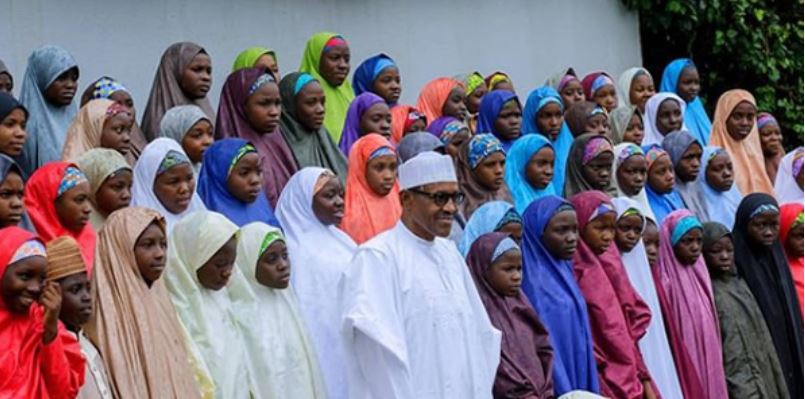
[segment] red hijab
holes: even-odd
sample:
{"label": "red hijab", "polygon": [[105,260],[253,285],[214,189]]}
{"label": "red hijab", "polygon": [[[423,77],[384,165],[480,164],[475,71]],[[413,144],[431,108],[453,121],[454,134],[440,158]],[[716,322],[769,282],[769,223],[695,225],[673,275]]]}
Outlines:
{"label": "red hijab", "polygon": [[[780,208],[780,226],[779,237],[784,249],[786,247],[785,243],[789,233],[799,215],[803,213],[803,203],[785,203]],[[791,270],[792,276],[797,293],[801,312],[803,309],[803,300],[805,277],[805,265],[803,261],[803,257],[795,257],[789,256],[786,249],[786,256]]]}
{"label": "red hijab", "polygon": [[432,122],[443,115],[443,107],[453,89],[459,86],[463,91],[464,86],[462,82],[451,78],[441,77],[428,82],[421,91],[416,106],[416,108],[425,114],[428,122]]}
{"label": "red hijab", "polygon": [[[75,398],[84,382],[85,361],[78,345],[66,345],[70,334],[59,321],[58,326],[58,336],[46,346],[43,342],[44,324],[44,310],[38,303],[31,304],[27,315],[13,313],[8,309],[0,295],[0,377],[0,398]],[[37,238],[31,233],[15,226],[0,229],[0,282],[3,277],[15,252],[26,242]]]}

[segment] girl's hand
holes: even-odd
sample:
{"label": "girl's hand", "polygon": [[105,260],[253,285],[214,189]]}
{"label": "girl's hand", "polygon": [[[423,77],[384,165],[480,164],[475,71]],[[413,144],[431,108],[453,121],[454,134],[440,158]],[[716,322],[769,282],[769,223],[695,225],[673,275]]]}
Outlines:
{"label": "girl's hand", "polygon": [[58,322],[62,298],[60,285],[53,281],[47,281],[39,300],[45,311],[44,316],[44,326],[43,343],[47,344],[51,342],[56,338],[58,331]]}

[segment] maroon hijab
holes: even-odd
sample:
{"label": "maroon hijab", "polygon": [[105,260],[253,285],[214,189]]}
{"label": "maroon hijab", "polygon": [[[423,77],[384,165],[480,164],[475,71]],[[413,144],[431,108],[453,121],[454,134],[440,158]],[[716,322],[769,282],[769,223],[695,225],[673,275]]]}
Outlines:
{"label": "maroon hijab", "polygon": [[467,257],[468,266],[482,301],[493,325],[502,332],[501,357],[493,389],[495,398],[523,397],[545,399],[554,397],[552,370],[553,360],[553,351],[546,329],[522,291],[515,297],[505,297],[498,294],[486,280],[486,272],[493,262],[493,257],[498,246],[509,235],[495,232],[483,235],[474,242]]}
{"label": "maroon hijab", "polygon": [[[279,120],[275,130],[270,132],[261,132],[254,129],[247,119],[245,108],[251,86],[263,75],[270,72],[257,68],[250,68],[237,71],[229,75],[222,90],[215,128],[215,138],[239,137],[248,141],[256,148],[260,156],[263,170],[263,188],[267,198],[273,207],[275,207],[280,194],[285,185],[290,178],[298,169],[297,163],[287,143],[279,130]],[[278,84],[274,81],[265,84]]]}

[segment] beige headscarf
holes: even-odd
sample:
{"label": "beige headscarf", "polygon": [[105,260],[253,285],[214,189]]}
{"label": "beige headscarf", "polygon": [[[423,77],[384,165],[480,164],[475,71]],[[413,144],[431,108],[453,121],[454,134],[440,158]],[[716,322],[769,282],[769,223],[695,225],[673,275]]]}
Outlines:
{"label": "beige headscarf", "polygon": [[155,211],[144,208],[131,207],[112,213],[100,233],[96,253],[96,265],[93,278],[93,313],[84,330],[101,354],[117,398],[199,398],[199,393],[183,342],[185,333],[174,312],[163,278],[158,280],[149,288],[140,275],[134,253],[134,247],[137,239],[149,225],[156,222],[164,229],[164,219]]}
{"label": "beige headscarf", "polygon": [[[83,154],[92,149],[97,148],[101,148],[101,139],[105,120],[107,119],[107,110],[116,102],[106,99],[97,99],[90,101],[82,107],[68,129],[62,154],[62,160],[67,161],[76,162]],[[134,153],[130,151],[126,156],[126,160],[130,166],[137,162]]]}
{"label": "beige headscarf", "polygon": [[112,175],[124,169],[131,172],[132,170],[125,158],[116,150],[101,148],[96,148],[88,151],[79,158],[77,164],[79,168],[86,176],[90,184],[90,201],[92,205],[92,211],[90,215],[90,223],[97,232],[102,226],[107,217],[98,212],[95,195],[105,181]]}

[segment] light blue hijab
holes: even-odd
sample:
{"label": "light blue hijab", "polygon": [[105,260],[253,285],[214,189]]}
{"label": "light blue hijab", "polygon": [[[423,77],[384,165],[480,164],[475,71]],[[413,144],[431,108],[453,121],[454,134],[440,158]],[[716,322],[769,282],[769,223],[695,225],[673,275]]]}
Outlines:
{"label": "light blue hijab", "polygon": [[515,206],[518,213],[523,214],[530,203],[539,198],[546,195],[556,195],[554,185],[551,181],[544,189],[536,189],[528,180],[526,176],[526,168],[532,156],[546,146],[552,148],[550,141],[544,136],[540,134],[530,134],[523,136],[515,141],[506,156],[505,173],[505,177],[506,183],[515,202]]}
{"label": "light blue hijab", "polygon": [[52,45],[46,45],[34,50],[28,58],[28,64],[21,88],[20,101],[28,111],[27,136],[22,153],[17,161],[26,177],[39,167],[50,161],[60,160],[66,136],[66,132],[77,112],[75,100],[69,105],[59,107],[48,102],[44,96],[44,92],[61,74],[77,65],[73,57],[63,48]]}
{"label": "light blue hijab", "polygon": [[[709,143],[709,138],[712,127],[712,123],[704,108],[700,97],[696,96],[693,100],[687,103],[684,118],[684,123],[690,132],[703,147]],[[667,65],[663,73],[660,88],[660,92],[669,92],[678,94],[676,90],[681,73],[687,67],[696,67],[692,60],[687,58],[681,58],[673,61]]]}
{"label": "light blue hijab", "polygon": [[737,185],[733,182],[732,186],[729,190],[722,192],[716,190],[706,181],[706,170],[709,163],[715,156],[722,154],[730,155],[720,147],[712,146],[707,146],[703,148],[702,162],[696,182],[703,199],[710,221],[721,223],[731,231],[733,227],[738,207],[743,197]]}
{"label": "light blue hijab", "polygon": [[[549,86],[544,86],[533,90],[529,95],[523,112],[522,133],[524,136],[531,133],[536,133],[546,137],[548,136],[539,130],[536,121],[537,114],[544,106],[550,103],[557,103],[564,113],[564,107],[560,96],[557,90]],[[555,151],[554,173],[552,185],[561,189],[564,187],[565,171],[567,160],[573,140],[573,136],[566,122],[563,121],[559,134],[556,139],[550,143]]]}
{"label": "light blue hijab", "polygon": [[[492,201],[486,203],[477,209],[472,215],[465,226],[462,239],[458,246],[463,257],[465,258],[469,252],[473,243],[481,236],[488,233],[493,232],[507,223],[502,223],[508,212],[514,208],[512,204],[504,201]],[[508,222],[515,221],[510,219]]]}

